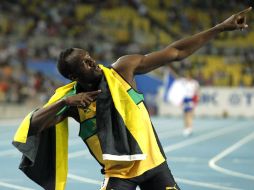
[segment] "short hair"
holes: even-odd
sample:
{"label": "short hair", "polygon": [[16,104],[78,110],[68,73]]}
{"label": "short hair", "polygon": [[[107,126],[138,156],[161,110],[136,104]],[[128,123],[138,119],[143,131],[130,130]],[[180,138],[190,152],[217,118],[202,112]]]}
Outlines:
{"label": "short hair", "polygon": [[67,60],[67,57],[73,52],[74,48],[69,48],[67,49],[66,49],[60,53],[59,58],[57,64],[58,72],[59,70],[60,74],[64,76],[65,78],[70,79],[69,76],[71,74],[72,74],[71,60]]}

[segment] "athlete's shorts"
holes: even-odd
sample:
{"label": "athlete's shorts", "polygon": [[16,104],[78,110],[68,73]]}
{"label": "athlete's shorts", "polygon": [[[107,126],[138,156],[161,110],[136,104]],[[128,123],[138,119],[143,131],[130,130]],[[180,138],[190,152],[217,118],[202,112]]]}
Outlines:
{"label": "athlete's shorts", "polygon": [[146,172],[140,176],[132,178],[127,179],[115,178],[116,177],[105,178],[105,179],[102,186],[100,190],[136,190],[136,187],[139,186],[141,190],[180,190],[180,189],[176,183],[166,162],[164,162],[164,163],[155,168],[150,170]]}
{"label": "athlete's shorts", "polygon": [[183,108],[185,113],[188,112],[192,111],[194,107],[193,99],[191,98],[186,98],[188,97],[184,98],[183,103]]}

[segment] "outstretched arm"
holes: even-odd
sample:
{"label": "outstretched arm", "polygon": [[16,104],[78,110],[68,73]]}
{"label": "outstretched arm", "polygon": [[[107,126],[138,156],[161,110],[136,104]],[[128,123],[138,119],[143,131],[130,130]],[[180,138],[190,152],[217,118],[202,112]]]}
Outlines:
{"label": "outstretched arm", "polygon": [[208,42],[220,33],[226,31],[230,31],[239,29],[242,30],[247,28],[248,26],[246,23],[246,14],[253,8],[249,6],[249,8],[231,16],[223,22],[209,29],[199,33],[187,38],[177,41],[171,44],[165,48],[159,51],[153,52],[146,55],[127,55],[120,58],[115,62],[112,66],[121,73],[126,74],[126,72],[137,74],[141,74],[146,73],[168,63],[174,61],[181,60],[189,56]]}

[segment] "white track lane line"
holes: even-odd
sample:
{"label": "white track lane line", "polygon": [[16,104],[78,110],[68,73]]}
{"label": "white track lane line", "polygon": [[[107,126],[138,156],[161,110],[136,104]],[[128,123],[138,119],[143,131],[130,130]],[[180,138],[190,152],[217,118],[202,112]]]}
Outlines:
{"label": "white track lane line", "polygon": [[5,146],[11,146],[11,144],[12,140],[4,140],[0,142],[0,147]]}
{"label": "white track lane line", "polygon": [[172,162],[176,162],[191,163],[196,163],[200,161],[204,161],[207,159],[202,159],[198,157],[181,157],[177,156],[179,157],[169,156],[171,157],[167,158],[168,161]]}
{"label": "white track lane line", "polygon": [[0,157],[7,156],[20,155],[19,151],[17,151],[17,150],[13,148],[14,149],[3,150],[5,151],[0,151]]}
{"label": "white track lane line", "polygon": [[[158,133],[159,140],[163,140],[169,138],[169,137],[173,137],[177,135],[181,135],[182,137],[182,129],[177,129],[173,131],[169,131],[169,130],[162,133]],[[216,127],[212,126],[208,127],[203,128],[201,127],[200,127],[194,130],[194,134],[196,132],[203,132],[213,130],[217,130],[217,129],[222,127],[220,126]]]}
{"label": "white track lane line", "polygon": [[217,130],[214,132],[209,133],[204,135],[201,135],[197,137],[194,137],[194,138],[182,141],[182,142],[171,145],[166,146],[163,148],[165,153],[167,153],[181,148],[195,144],[204,141],[220,136],[243,129],[243,126],[239,126],[232,128],[232,127],[219,130]]}
{"label": "white track lane line", "polygon": [[196,181],[186,179],[180,178],[175,178],[177,182],[181,182],[181,183],[190,185],[204,187],[213,189],[226,190],[243,190],[238,188],[225,187],[220,185],[210,184],[212,183],[207,183]]}
{"label": "white track lane line", "polygon": [[[176,178],[176,181],[181,182],[181,183],[195,186],[204,187],[213,189],[226,190],[240,190],[242,189],[226,187],[220,185],[210,184],[212,183],[207,183],[196,181],[180,178]],[[84,183],[88,184],[101,185],[102,183],[102,181],[100,181],[84,177],[69,173],[68,176],[68,178],[74,180]]]}
{"label": "white track lane line", "polygon": [[243,138],[239,141],[226,149],[214,157],[209,161],[209,167],[221,173],[233,176],[250,180],[254,180],[254,176],[253,175],[243,174],[245,173],[236,172],[232,170],[226,169],[217,165],[216,162],[217,162],[222,159],[229,154],[235,151],[242,146],[250,141],[254,139],[254,132],[249,135]]}
{"label": "white track lane line", "polygon": [[90,153],[88,150],[83,150],[79,151],[76,151],[68,154],[68,158],[71,159],[83,156],[87,156],[91,154]]}
{"label": "white track lane line", "polygon": [[[16,147],[14,147],[11,149],[1,150],[0,153],[0,157],[9,156],[17,156],[22,154],[14,148]],[[69,153],[69,158],[73,158],[85,155],[86,155],[90,152],[88,150],[84,149],[83,151],[79,151],[71,153]],[[69,146],[74,146],[78,144],[82,144],[84,142],[80,139],[73,139],[69,141]],[[5,142],[3,142],[9,146],[10,144],[11,146],[11,141]],[[0,143],[0,147],[2,146]],[[82,152],[84,153],[81,153]]]}
{"label": "white track lane line", "polygon": [[69,144],[68,142],[69,146],[76,146],[74,145],[84,144],[83,140],[79,137],[77,137],[75,138],[69,139]]}
{"label": "white track lane line", "polygon": [[85,183],[97,185],[101,185],[102,183],[102,181],[100,181],[84,177],[69,173],[68,174],[68,178],[74,180]]}
{"label": "white track lane line", "polygon": [[0,181],[0,187],[3,187],[11,189],[24,190],[34,190],[34,189],[21,186],[11,184],[3,182]]}

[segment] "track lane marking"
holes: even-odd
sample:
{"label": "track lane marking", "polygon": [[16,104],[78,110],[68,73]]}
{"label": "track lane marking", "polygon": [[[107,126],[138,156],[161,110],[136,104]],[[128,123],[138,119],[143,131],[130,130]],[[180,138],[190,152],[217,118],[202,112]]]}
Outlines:
{"label": "track lane marking", "polygon": [[[243,190],[241,189],[237,188],[225,187],[220,185],[210,184],[212,183],[207,183],[196,181],[191,180],[187,179],[179,178],[174,178],[178,181],[184,184],[192,185],[195,186],[204,187],[212,189],[225,190]],[[84,183],[88,184],[101,185],[102,183],[102,181],[95,180],[90,178],[84,177],[77,175],[69,173],[68,176],[68,178]]]}
{"label": "track lane marking", "polygon": [[254,139],[254,132],[247,136],[246,136],[239,141],[234,144],[221,152],[211,159],[208,163],[209,167],[221,173],[233,176],[250,180],[254,180],[254,176],[252,175],[245,174],[240,172],[237,172],[232,170],[226,169],[222,167],[217,165],[216,162],[217,162],[222,159],[226,156],[235,151],[245,144]]}
{"label": "track lane marking", "polygon": [[220,136],[233,132],[240,130],[242,130],[243,126],[238,126],[234,128],[232,128],[232,127],[219,130],[206,134],[195,137],[194,138],[185,140],[175,144],[166,146],[163,148],[165,153],[166,153],[182,148],[204,141],[208,140],[212,138]]}
{"label": "track lane marking", "polygon": [[77,175],[69,173],[68,174],[68,178],[70,178],[70,179],[85,183],[87,183],[96,185],[100,185],[103,183],[100,181],[89,178],[84,177]]}
{"label": "track lane marking", "polygon": [[180,183],[191,185],[203,187],[214,189],[223,190],[243,190],[238,188],[227,187],[219,185],[208,183],[196,181],[191,180],[187,179],[180,178],[176,178],[177,183],[178,182],[182,182]]}
{"label": "track lane marking", "polygon": [[25,187],[23,186],[14,185],[9,183],[1,182],[0,180],[0,185],[1,187],[5,187],[10,189],[25,190],[33,190],[35,189]]}

